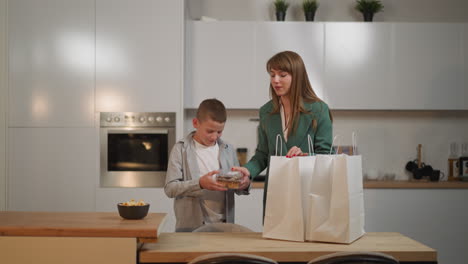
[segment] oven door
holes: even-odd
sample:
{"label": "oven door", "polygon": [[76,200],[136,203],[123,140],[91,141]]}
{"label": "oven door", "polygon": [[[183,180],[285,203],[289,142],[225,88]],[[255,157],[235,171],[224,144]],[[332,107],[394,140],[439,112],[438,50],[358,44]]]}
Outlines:
{"label": "oven door", "polygon": [[101,159],[100,166],[101,170],[100,187],[163,187],[165,184],[165,179],[170,149],[171,149],[175,142],[175,128],[101,128],[100,143],[100,153]]}

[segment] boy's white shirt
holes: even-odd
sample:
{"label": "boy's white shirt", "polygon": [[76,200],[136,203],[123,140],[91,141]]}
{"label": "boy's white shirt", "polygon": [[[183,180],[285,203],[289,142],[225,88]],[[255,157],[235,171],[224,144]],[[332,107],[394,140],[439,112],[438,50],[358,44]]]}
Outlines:
{"label": "boy's white shirt", "polygon": [[[205,223],[213,223],[225,221],[225,192],[221,191],[213,191],[203,189],[203,196],[200,200],[200,204],[203,214]],[[200,175],[198,175],[198,178],[212,171],[220,169],[219,158],[219,146],[217,143],[212,146],[205,146],[196,141],[194,137],[194,146],[196,154],[197,162],[200,171]]]}

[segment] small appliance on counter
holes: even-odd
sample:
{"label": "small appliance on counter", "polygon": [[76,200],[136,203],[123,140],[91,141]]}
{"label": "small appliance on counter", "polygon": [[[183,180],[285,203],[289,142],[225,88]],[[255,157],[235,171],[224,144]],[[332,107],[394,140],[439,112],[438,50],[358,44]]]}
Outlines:
{"label": "small appliance on counter", "polygon": [[468,181],[468,143],[463,143],[462,146],[462,154],[460,158],[459,159],[459,176],[462,181]]}
{"label": "small appliance on counter", "polygon": [[436,181],[445,180],[444,173],[439,170],[435,170],[431,165],[423,163],[421,157],[422,149],[422,145],[418,144],[417,152],[418,157],[415,161],[410,161],[406,164],[405,169],[411,173],[413,178],[413,179],[418,180],[425,178],[429,179],[431,181]]}
{"label": "small appliance on counter", "polygon": [[458,144],[456,142],[452,142],[450,145],[450,151],[448,161],[448,180],[451,181],[455,181],[459,179],[460,170],[459,165]]}
{"label": "small appliance on counter", "polygon": [[460,157],[459,163],[460,165],[460,176],[459,176],[462,181],[468,181],[468,157]]}

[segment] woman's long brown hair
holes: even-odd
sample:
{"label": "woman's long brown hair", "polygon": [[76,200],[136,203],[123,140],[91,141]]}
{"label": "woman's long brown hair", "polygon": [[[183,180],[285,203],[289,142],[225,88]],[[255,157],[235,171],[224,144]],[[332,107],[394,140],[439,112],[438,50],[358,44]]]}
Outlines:
{"label": "woman's long brown hair", "polygon": [[[291,86],[289,92],[289,96],[291,108],[291,115],[290,120],[293,120],[288,125],[288,135],[295,134],[298,124],[300,113],[309,113],[304,107],[304,102],[318,102],[322,101],[313,90],[308,77],[304,63],[301,57],[296,53],[292,51],[285,51],[278,53],[268,60],[266,66],[268,74],[272,69],[279,70],[289,73],[292,78]],[[270,92],[273,103],[273,113],[278,113],[280,110],[280,98],[276,95],[275,91],[270,82]],[[314,118],[312,126],[316,130],[317,122]],[[330,113],[329,111],[330,119],[332,119],[331,111]]]}

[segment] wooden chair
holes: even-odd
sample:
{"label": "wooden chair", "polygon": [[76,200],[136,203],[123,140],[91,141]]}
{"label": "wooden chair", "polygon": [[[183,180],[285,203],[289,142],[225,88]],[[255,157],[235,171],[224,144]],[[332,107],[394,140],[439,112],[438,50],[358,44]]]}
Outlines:
{"label": "wooden chair", "polygon": [[206,224],[194,230],[193,232],[253,232],[252,230],[248,228],[241,225],[230,223],[213,223],[211,224]]}
{"label": "wooden chair", "polygon": [[330,254],[319,257],[308,262],[308,264],[397,264],[399,263],[396,259],[389,255],[383,253],[375,252],[338,252],[336,253]]}
{"label": "wooden chair", "polygon": [[214,253],[212,254],[203,255],[198,257],[187,263],[190,264],[278,264],[277,262],[271,259],[255,255],[250,254],[232,253]]}

